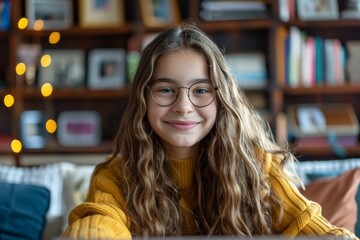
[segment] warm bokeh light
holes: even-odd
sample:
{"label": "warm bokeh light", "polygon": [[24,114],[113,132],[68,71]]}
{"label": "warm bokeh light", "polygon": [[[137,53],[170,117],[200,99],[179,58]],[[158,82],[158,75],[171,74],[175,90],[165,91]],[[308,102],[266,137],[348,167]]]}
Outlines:
{"label": "warm bokeh light", "polygon": [[20,141],[16,139],[14,139],[11,143],[11,148],[14,153],[19,153],[22,149],[22,145],[21,141]]}
{"label": "warm bokeh light", "polygon": [[18,28],[21,29],[25,29],[28,25],[28,19],[24,17],[20,19],[19,18],[18,24]]}
{"label": "warm bokeh light", "polygon": [[41,87],[41,94],[45,97],[47,97],[51,95],[53,91],[53,86],[49,83],[44,83]]}
{"label": "warm bokeh light", "polygon": [[26,65],[23,63],[18,63],[16,66],[16,71],[17,75],[23,75],[26,71]]}
{"label": "warm bokeh light", "polygon": [[41,31],[44,27],[44,21],[42,20],[36,20],[34,23],[33,27],[35,31]]}
{"label": "warm bokeh light", "polygon": [[55,44],[59,42],[60,40],[60,33],[58,32],[52,32],[49,36],[49,43],[51,44]]}
{"label": "warm bokeh light", "polygon": [[42,56],[40,62],[42,67],[48,67],[51,63],[51,56],[48,54],[46,54]]}
{"label": "warm bokeh light", "polygon": [[7,94],[4,98],[4,103],[6,107],[10,107],[13,106],[13,105],[15,101],[14,97],[10,94]]}
{"label": "warm bokeh light", "polygon": [[51,119],[48,119],[50,120],[47,120],[46,125],[46,129],[49,133],[53,133],[55,132],[57,128],[57,124],[55,120]]}

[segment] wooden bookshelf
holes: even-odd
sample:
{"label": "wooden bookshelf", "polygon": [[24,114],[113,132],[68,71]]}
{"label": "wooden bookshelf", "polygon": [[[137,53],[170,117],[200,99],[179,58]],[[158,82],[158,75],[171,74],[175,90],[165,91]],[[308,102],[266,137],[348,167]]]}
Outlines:
{"label": "wooden bookshelf", "polygon": [[[60,49],[77,48],[82,49],[87,53],[94,48],[119,48],[128,49],[130,41],[136,40],[132,47],[141,50],[141,38],[148,34],[155,33],[165,30],[167,26],[153,27],[147,27],[143,24],[139,9],[142,0],[124,0],[127,15],[124,23],[120,27],[81,28],[79,24],[79,9],[77,0],[73,0],[73,25],[66,29],[60,29],[37,31],[25,29],[20,31],[17,26],[18,20],[26,15],[26,0],[19,0],[19,4],[13,4],[11,11],[11,26],[9,30],[0,32],[0,53],[6,61],[0,61],[0,77],[5,79],[6,86],[0,88],[1,105],[4,95],[11,93],[15,98],[15,105],[10,108],[0,107],[0,120],[3,126],[0,127],[0,135],[8,135],[13,139],[19,139],[19,119],[22,112],[29,109],[44,110],[51,105],[55,118],[64,110],[97,110],[104,121],[102,128],[103,135],[101,143],[94,147],[63,147],[56,142],[56,135],[52,135],[53,144],[41,149],[25,149],[19,154],[13,153],[8,147],[0,146],[0,156],[12,154],[16,160],[22,154],[70,154],[93,153],[106,154],[112,152],[112,139],[116,134],[117,126],[127,102],[130,85],[120,89],[102,90],[91,90],[85,87],[75,88],[56,88],[50,97],[45,98],[41,95],[39,86],[25,86],[15,74],[15,67],[17,63],[16,52],[19,45],[23,43],[38,43],[45,49]],[[279,71],[281,63],[277,49],[277,31],[281,28],[289,29],[292,25],[311,35],[327,38],[336,37],[344,44],[349,40],[360,40],[360,20],[300,21],[295,19],[288,22],[282,22],[278,16],[278,10],[279,4],[277,0],[269,0],[265,1],[269,9],[269,17],[260,19],[244,20],[211,21],[207,22],[202,20],[199,15],[201,0],[178,0],[181,20],[190,19],[206,32],[226,53],[239,52],[261,52],[265,54],[267,71],[269,78],[265,88],[254,90],[244,90],[248,94],[261,94],[265,100],[265,105],[261,111],[265,112],[275,135],[283,129],[277,129],[276,118],[285,111],[290,104],[307,103],[347,102],[354,106],[360,120],[360,107],[358,103],[360,99],[360,85],[327,86],[301,87],[291,88],[285,85]],[[328,147],[318,148],[304,148],[298,147],[297,151],[304,159],[337,158],[336,154]],[[48,35],[54,31],[58,31],[61,36],[61,41],[55,45],[48,44]],[[347,157],[355,157],[360,156],[360,146],[346,148]]]}

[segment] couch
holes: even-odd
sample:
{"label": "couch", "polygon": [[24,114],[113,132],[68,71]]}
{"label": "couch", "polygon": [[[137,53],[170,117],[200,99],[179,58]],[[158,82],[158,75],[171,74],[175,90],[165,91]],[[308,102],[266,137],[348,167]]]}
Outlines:
{"label": "couch", "polygon": [[[49,192],[48,200],[49,206],[40,209],[39,214],[44,214],[43,223],[40,216],[36,221],[36,224],[43,227],[41,228],[42,239],[55,239],[60,236],[67,224],[67,216],[70,210],[85,199],[91,175],[94,169],[95,165],[82,165],[66,162],[62,162],[29,167],[19,167],[4,165],[0,165],[0,183],[7,183],[34,186],[47,189]],[[46,206],[46,201],[45,197],[40,198],[38,195],[39,189],[33,189],[31,195],[41,199]],[[16,205],[19,209],[12,212],[21,212],[28,202],[22,206]],[[0,219],[0,234],[2,224]],[[35,231],[30,235],[37,235]],[[10,222],[16,225],[18,222]],[[31,239],[30,236],[23,239]],[[1,205],[0,207],[0,217],[1,215]],[[43,213],[43,209],[48,209]],[[19,195],[18,197],[23,197]]]}
{"label": "couch", "polygon": [[[95,165],[81,165],[65,162],[61,162],[31,167],[17,167],[0,165],[0,183],[5,182],[15,184],[24,184],[46,188],[50,192],[49,203],[46,213],[40,211],[44,216],[43,228],[42,230],[42,239],[55,239],[59,237],[67,224],[67,217],[70,210],[85,199],[91,175],[94,169]],[[345,227],[359,235],[360,231],[360,213],[357,202],[360,204],[360,191],[358,191],[360,179],[360,159],[346,159],[340,160],[296,162],[296,169],[306,188],[305,192],[300,186],[299,190],[309,199],[320,203],[323,208],[323,214],[334,224],[340,226]],[[42,194],[42,199],[46,198],[46,192]],[[37,220],[41,223],[41,215]],[[332,199],[328,205],[329,199]]]}

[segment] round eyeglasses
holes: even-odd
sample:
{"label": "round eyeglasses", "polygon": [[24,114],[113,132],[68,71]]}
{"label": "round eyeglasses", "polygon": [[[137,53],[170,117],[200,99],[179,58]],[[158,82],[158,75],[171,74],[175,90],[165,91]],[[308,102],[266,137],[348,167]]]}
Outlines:
{"label": "round eyeglasses", "polygon": [[179,92],[181,88],[187,89],[187,95],[190,101],[194,106],[199,107],[205,107],[209,105],[214,101],[218,88],[213,86],[210,82],[206,81],[202,82],[197,82],[193,83],[190,87],[179,87],[175,84],[167,81],[156,81],[151,83],[147,86],[150,91],[151,96],[154,102],[160,106],[165,107],[169,106],[175,103],[179,96]]}

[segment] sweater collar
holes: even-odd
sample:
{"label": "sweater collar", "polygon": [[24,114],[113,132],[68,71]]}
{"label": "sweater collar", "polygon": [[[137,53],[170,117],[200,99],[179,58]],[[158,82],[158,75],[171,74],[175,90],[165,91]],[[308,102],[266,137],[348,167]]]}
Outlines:
{"label": "sweater collar", "polygon": [[195,162],[196,162],[194,158],[184,159],[178,159],[171,157],[169,157],[170,162],[172,167],[170,169],[169,175],[174,182],[179,188],[180,189],[188,189],[193,187],[194,183],[194,170]]}

